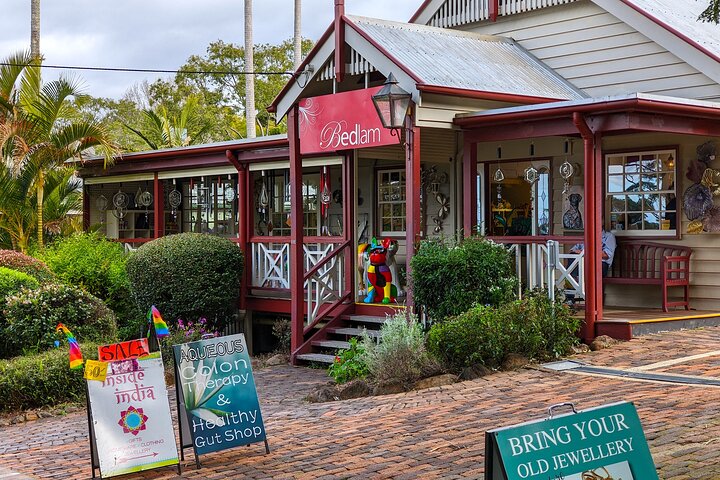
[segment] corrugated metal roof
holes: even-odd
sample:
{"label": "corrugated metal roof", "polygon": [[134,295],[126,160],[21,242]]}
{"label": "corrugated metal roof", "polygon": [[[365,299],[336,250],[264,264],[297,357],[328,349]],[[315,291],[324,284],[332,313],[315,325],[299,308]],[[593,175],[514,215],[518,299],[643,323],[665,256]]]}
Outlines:
{"label": "corrugated metal roof", "polygon": [[706,49],[715,56],[720,57],[720,26],[713,24],[699,21],[698,17],[708,5],[709,0],[623,0],[627,3],[632,5],[645,12],[654,19],[665,24],[685,36],[691,41]]}
{"label": "corrugated metal roof", "polygon": [[574,99],[585,98],[584,94],[512,40],[504,37],[482,35],[454,30],[353,16],[348,16],[349,20],[424,83],[429,85],[481,91],[561,99]]}

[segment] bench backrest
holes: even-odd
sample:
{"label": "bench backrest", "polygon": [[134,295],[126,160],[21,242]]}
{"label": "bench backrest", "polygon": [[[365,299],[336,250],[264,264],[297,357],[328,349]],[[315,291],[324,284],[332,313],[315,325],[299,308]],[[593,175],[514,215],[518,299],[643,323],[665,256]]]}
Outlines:
{"label": "bench backrest", "polygon": [[611,270],[611,277],[646,279],[650,278],[657,279],[662,278],[663,267],[666,271],[666,278],[686,278],[689,273],[689,259],[692,253],[692,249],[684,246],[651,242],[638,240],[624,240],[618,241]]}

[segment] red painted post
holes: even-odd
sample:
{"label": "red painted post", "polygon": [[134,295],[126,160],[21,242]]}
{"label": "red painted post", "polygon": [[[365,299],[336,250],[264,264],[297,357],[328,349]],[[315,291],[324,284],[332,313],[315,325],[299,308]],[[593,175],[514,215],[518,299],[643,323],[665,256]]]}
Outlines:
{"label": "red painted post", "polygon": [[158,238],[164,235],[164,229],[163,225],[164,215],[164,194],[162,182],[159,180],[158,173],[155,171],[154,178],[154,238]]}
{"label": "red painted post", "polygon": [[290,228],[290,279],[291,301],[291,359],[294,363],[296,352],[304,342],[304,275],[303,226],[302,170],[302,161],[300,153],[300,145],[298,125],[298,106],[294,105],[289,112],[287,121],[288,127],[290,178],[291,223]]}
{"label": "red painted post", "polygon": [[475,227],[477,222],[477,144],[465,139],[463,151],[463,233],[465,237],[471,237],[475,232]]}
{"label": "red painted post", "polygon": [[345,26],[342,18],[345,13],[344,4],[344,0],[335,0],[334,36],[335,40],[334,62],[335,66],[335,79],[337,83],[343,82],[345,71],[345,60],[344,56],[345,32],[344,30]]}
{"label": "red painted post", "polygon": [[585,324],[581,335],[585,341],[590,341],[595,337],[596,301],[596,270],[598,266],[595,260],[597,256],[596,243],[596,229],[597,221],[595,217],[596,211],[596,185],[594,159],[594,136],[581,113],[573,113],[573,120],[583,139],[584,145],[584,177],[585,197],[584,214],[585,218],[584,243],[585,291]]}
{"label": "red painted post", "polygon": [[[411,278],[411,261],[416,249],[416,244],[420,236],[420,187],[421,183],[420,174],[420,129],[414,126],[413,114],[407,114],[406,119],[405,134],[406,142],[405,146],[406,160],[406,266],[407,278]],[[407,288],[406,304],[409,309],[414,305],[412,295],[412,288]]]}
{"label": "red painted post", "polygon": [[343,213],[343,232],[344,240],[351,240],[351,246],[345,253],[345,290],[352,292],[354,289],[354,280],[355,276],[354,259],[355,258],[354,251],[354,228],[355,222],[354,218],[355,202],[355,180],[354,155],[352,152],[345,155],[342,166],[343,172],[343,185],[342,189]]}
{"label": "red painted post", "polygon": [[[247,190],[247,166],[238,164],[237,168],[238,174],[238,233],[239,247],[241,248],[244,258],[244,272],[248,272],[252,267],[246,263],[249,259],[248,250],[248,234],[246,217],[249,209]],[[244,280],[241,285],[240,294],[240,309],[246,310],[246,298],[249,285],[246,283],[247,275],[243,275]]]}
{"label": "red painted post", "polygon": [[[602,141],[602,137],[600,133],[595,133],[593,140],[594,144],[594,156],[593,160],[594,164],[595,188],[594,187],[595,199],[594,205],[595,209],[595,239],[596,251],[594,259],[596,267],[595,274],[595,310],[596,308],[595,322],[601,321],[603,317],[603,296],[602,261],[603,250],[602,247],[602,232],[604,216],[603,208],[604,204],[603,187],[603,179],[604,175],[603,168]],[[592,332],[593,338],[595,335],[595,328]]]}
{"label": "red painted post", "polygon": [[497,19],[499,12],[499,0],[490,0],[489,3],[489,18],[491,22],[495,22]]}

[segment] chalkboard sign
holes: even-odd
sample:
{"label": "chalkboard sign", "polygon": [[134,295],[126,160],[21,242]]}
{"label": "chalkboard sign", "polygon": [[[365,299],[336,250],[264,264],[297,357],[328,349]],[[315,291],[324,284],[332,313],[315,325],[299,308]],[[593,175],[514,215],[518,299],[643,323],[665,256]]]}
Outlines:
{"label": "chalkboard sign", "polygon": [[658,480],[657,474],[636,409],[632,403],[622,402],[494,430],[486,432],[486,461],[485,480],[584,480],[588,479],[621,480]]}
{"label": "chalkboard sign", "polygon": [[265,442],[266,451],[269,452],[262,416],[252,373],[251,363],[243,333],[231,336],[212,338],[174,346],[176,387],[178,394],[178,411],[185,411],[185,421],[180,423],[181,448],[185,448],[189,443],[186,437],[188,429],[191,435],[191,443],[197,459],[199,455],[257,442]]}

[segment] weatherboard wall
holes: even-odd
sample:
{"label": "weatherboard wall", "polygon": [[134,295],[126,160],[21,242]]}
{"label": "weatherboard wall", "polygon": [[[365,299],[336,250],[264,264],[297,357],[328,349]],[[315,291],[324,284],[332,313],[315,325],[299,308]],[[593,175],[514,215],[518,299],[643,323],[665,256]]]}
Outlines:
{"label": "weatherboard wall", "polygon": [[544,63],[591,97],[639,92],[706,100],[720,100],[720,85],[652,40],[588,0],[499,18],[496,23],[484,22],[467,25],[460,28],[478,33],[506,36],[514,39]]}

